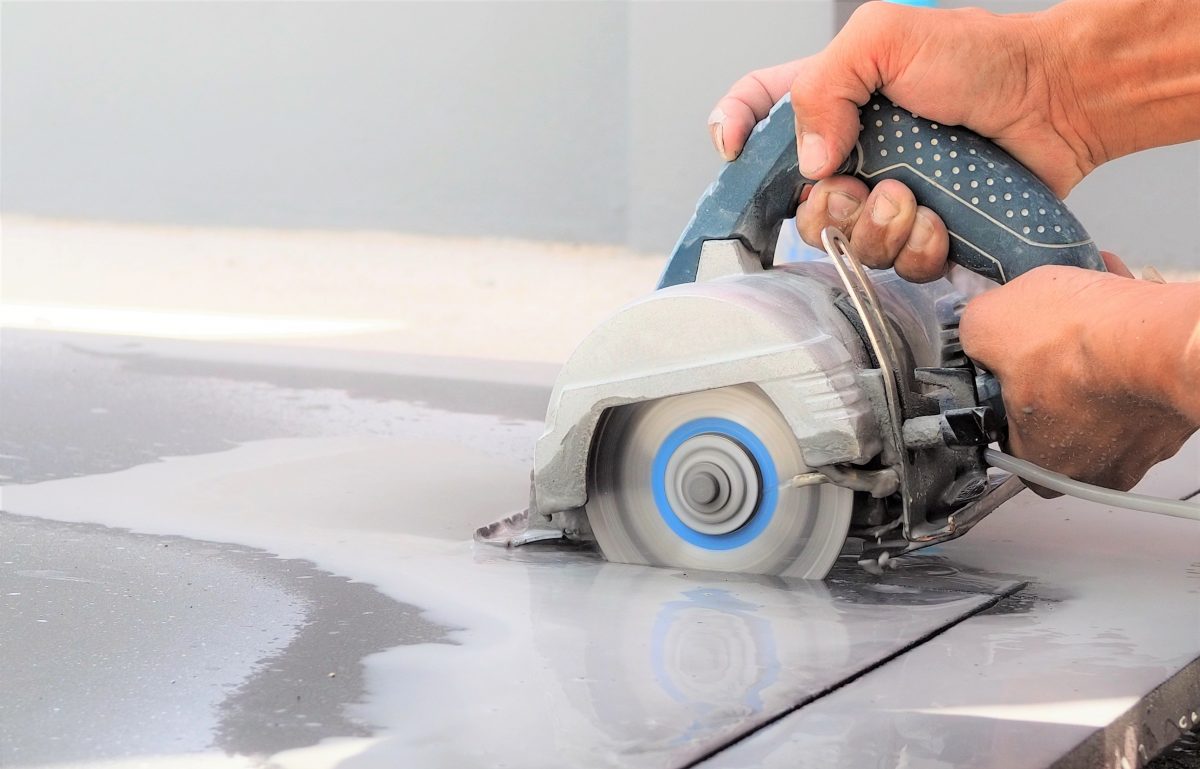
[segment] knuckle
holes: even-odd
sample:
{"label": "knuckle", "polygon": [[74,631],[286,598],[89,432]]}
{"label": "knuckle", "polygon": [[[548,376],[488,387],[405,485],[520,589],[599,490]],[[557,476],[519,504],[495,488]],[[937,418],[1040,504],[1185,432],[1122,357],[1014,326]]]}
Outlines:
{"label": "knuckle", "polygon": [[858,31],[864,28],[873,28],[891,18],[893,9],[883,2],[867,2],[859,6],[851,15],[846,24],[847,29],[851,31]]}
{"label": "knuckle", "polygon": [[965,351],[969,356],[986,364],[990,361],[986,345],[991,318],[992,292],[988,292],[975,297],[966,306],[961,315],[959,327],[959,337]]}
{"label": "knuckle", "polygon": [[762,90],[765,94],[769,90],[766,83],[766,76],[767,74],[765,69],[757,69],[750,72],[741,79],[744,85],[755,87]]}

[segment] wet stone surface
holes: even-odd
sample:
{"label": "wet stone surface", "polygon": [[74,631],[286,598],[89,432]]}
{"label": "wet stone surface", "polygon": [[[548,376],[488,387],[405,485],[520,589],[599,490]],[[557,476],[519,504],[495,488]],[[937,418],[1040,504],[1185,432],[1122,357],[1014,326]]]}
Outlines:
{"label": "wet stone surface", "polygon": [[55,522],[0,513],[0,646],[6,654],[5,695],[0,701],[0,766],[149,755],[169,746],[180,752],[217,748],[229,754],[262,755],[314,744],[329,737],[370,735],[374,726],[354,716],[354,705],[365,698],[363,657],[402,644],[448,643],[448,629],[427,621],[416,608],[391,600],[370,585],[323,572],[307,561],[279,559],[260,550],[175,537],[151,536],[97,525]]}
{"label": "wet stone surface", "polygon": [[[544,416],[548,388],[507,383],[451,381],[435,377],[177,358],[147,352],[141,342],[127,341],[93,350],[77,339],[3,328],[0,332],[5,374],[0,379],[0,413],[4,414],[0,440],[0,483],[26,484],[121,470],[171,457],[224,451],[251,440],[316,436],[344,433],[424,437],[452,431],[456,425],[446,417],[451,411],[475,427],[481,413],[501,424],[519,425]],[[519,440],[499,429],[475,442],[496,454],[527,453],[531,443],[518,428]]]}
{"label": "wet stone surface", "polygon": [[[469,547],[471,530],[525,504],[530,456],[545,388],[438,380],[432,374],[329,370],[307,350],[227,362],[224,348],[68,340],[4,333],[0,404],[0,508],[28,516],[0,515],[0,633],[6,697],[0,699],[0,766],[188,758],[236,765],[289,762],[275,753],[343,736],[295,754],[301,764],[355,766],[688,766],[733,742],[714,761],[758,739],[787,766],[1046,766],[1092,732],[1085,723],[937,713],[948,705],[1056,703],[1065,698],[1101,703],[1149,690],[1198,649],[1177,607],[1195,597],[1195,571],[1180,585],[1178,566],[1196,562],[1192,530],[1029,499],[1011,504],[963,540],[903,558],[875,577],[848,558],[822,583],[606,564],[593,553]],[[799,738],[790,755],[770,735]],[[102,521],[118,529],[45,520]],[[1147,603],[1151,585],[1167,597]],[[1168,748],[1164,762],[1188,754]]]}

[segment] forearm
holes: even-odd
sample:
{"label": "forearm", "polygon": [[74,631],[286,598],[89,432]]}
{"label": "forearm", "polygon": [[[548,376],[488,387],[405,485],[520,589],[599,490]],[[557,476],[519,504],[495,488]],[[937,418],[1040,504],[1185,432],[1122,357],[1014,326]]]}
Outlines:
{"label": "forearm", "polygon": [[1061,92],[1068,95],[1066,103],[1058,106],[1059,118],[1085,147],[1096,165],[1140,150],[1200,139],[1200,4],[1194,0],[1068,0],[1041,14],[1042,38],[1058,63],[1052,76],[1061,79]]}
{"label": "forearm", "polygon": [[[1200,283],[1163,284],[1115,278],[1104,287],[1121,294],[1105,304],[1106,319],[1091,328],[1085,338],[1086,353],[1089,358],[1100,362],[1102,371],[1111,377],[1114,386],[1130,394],[1156,401],[1175,410],[1194,425],[1200,425]],[[1105,300],[1097,295],[1093,300]]]}

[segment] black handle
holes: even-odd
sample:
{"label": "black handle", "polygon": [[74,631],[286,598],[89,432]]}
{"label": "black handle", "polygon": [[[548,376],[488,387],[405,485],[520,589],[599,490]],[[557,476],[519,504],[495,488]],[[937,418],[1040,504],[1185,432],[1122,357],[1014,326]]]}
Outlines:
{"label": "black handle", "polygon": [[[841,171],[862,178],[871,188],[883,179],[897,179],[911,188],[918,202],[939,214],[950,232],[949,259],[1001,284],[1046,263],[1105,270],[1101,255],[1082,225],[1040,179],[992,142],[965,128],[942,126],[913,115],[877,94],[860,110],[863,127],[858,144]],[[802,185],[812,183],[800,176],[796,159],[794,113],[786,96],[753,131],[740,157],[726,166],[714,184],[706,191],[666,265],[659,287],[694,281],[701,248],[706,240],[739,238],[769,266],[781,221],[793,215]]]}

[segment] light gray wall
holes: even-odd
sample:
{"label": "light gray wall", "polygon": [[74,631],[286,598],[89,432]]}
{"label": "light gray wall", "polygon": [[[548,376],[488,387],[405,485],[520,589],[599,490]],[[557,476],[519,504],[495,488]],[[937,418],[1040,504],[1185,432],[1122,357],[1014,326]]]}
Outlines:
{"label": "light gray wall", "polygon": [[828,42],[835,27],[833,3],[822,0],[787,0],[780,2],[634,2],[629,4],[629,133],[628,242],[639,247],[665,250],[671,246],[692,214],[697,199],[719,172],[722,162],[712,147],[705,121],[715,103],[735,80],[755,69],[818,52]]}
{"label": "light gray wall", "polygon": [[289,227],[371,227],[423,232],[491,233],[585,240],[623,238],[627,181],[626,5],[615,3],[198,3],[6,3],[2,6],[3,154],[0,200],[6,210],[133,220]]}
{"label": "light gray wall", "polygon": [[1,206],[10,211],[142,221],[294,227],[355,227],[629,243],[642,248],[668,248],[720,164],[709,145],[704,121],[714,100],[745,70],[820,49],[833,29],[827,0],[788,0],[775,2],[659,3],[596,2],[342,3],[3,3]]}
{"label": "light gray wall", "polygon": [[[651,251],[668,249],[719,166],[704,128],[708,110],[733,80],[751,69],[817,51],[858,3],[849,0],[724,0],[720,2],[607,2],[202,3],[3,3],[0,8],[0,205],[6,211],[138,221],[289,227],[369,228],[624,243]],[[1200,242],[1193,233],[1200,210],[1200,146],[1193,144],[1119,160],[1086,180],[1069,202],[1104,246],[1142,262],[1200,267]],[[1047,3],[994,0],[983,5],[999,11],[1033,10]]]}

